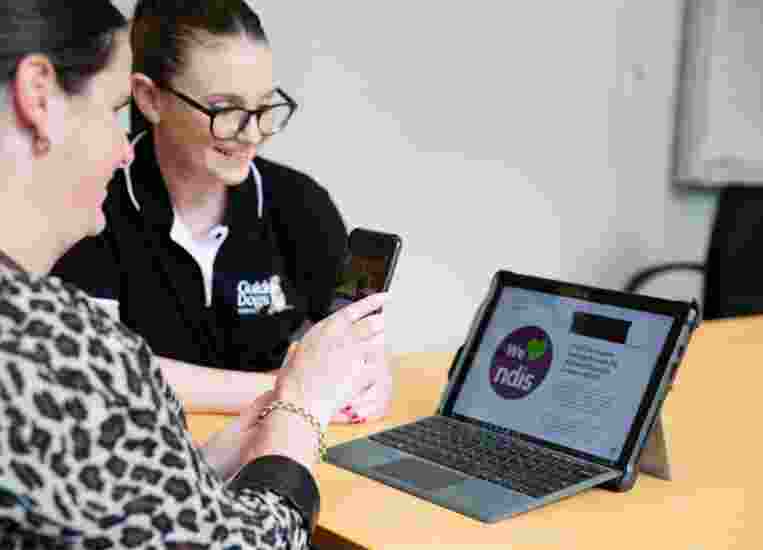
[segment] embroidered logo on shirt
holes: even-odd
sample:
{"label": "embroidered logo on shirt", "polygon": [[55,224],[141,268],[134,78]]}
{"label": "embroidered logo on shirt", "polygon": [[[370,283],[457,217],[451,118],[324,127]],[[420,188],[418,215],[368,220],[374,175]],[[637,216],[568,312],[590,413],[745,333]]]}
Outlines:
{"label": "embroidered logo on shirt", "polygon": [[238,281],[237,290],[237,303],[239,315],[252,315],[261,313],[264,311],[270,315],[291,309],[294,307],[287,304],[286,296],[282,288],[281,283],[280,276],[274,275],[268,279],[251,283],[245,280]]}

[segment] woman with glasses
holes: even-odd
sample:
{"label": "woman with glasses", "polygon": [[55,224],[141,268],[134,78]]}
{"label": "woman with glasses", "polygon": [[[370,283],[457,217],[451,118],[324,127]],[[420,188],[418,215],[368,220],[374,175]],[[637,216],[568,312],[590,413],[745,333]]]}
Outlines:
{"label": "woman with glasses", "polygon": [[[325,425],[344,402],[370,383],[362,357],[383,346],[383,317],[369,314],[385,302],[381,294],[355,303],[309,330],[287,365],[280,371],[273,390],[257,400],[199,450],[188,432],[183,409],[146,343],[78,289],[46,274],[57,259],[85,235],[96,235],[106,224],[101,208],[109,178],[134,155],[116,114],[130,98],[131,55],[124,16],[108,1],[6,0],[0,4],[0,410],[0,548],[177,548],[262,549],[307,548],[318,509],[318,491],[310,470],[325,449]],[[93,272],[110,268],[104,264],[92,264]]]}
{"label": "woman with glasses", "polygon": [[[134,53],[133,98],[134,161],[113,178],[104,208],[108,227],[100,236],[83,240],[55,266],[54,273],[80,286],[113,310],[122,322],[145,338],[162,360],[163,372],[190,409],[233,412],[273,385],[272,374],[284,363],[292,335],[304,325],[321,320],[328,312],[338,272],[346,254],[346,228],[328,192],[307,175],[259,156],[262,145],[285,128],[297,110],[296,101],[273,81],[273,54],[258,17],[243,0],[138,0],[130,36]],[[391,378],[383,356],[368,358],[369,370],[375,373],[375,383],[345,405],[333,420],[340,422],[358,422],[385,414],[391,398]]]}

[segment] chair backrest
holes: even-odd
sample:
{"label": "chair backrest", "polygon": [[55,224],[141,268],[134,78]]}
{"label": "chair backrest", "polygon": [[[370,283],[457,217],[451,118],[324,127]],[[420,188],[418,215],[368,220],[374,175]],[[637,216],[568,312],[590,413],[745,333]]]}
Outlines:
{"label": "chair backrest", "polygon": [[[654,279],[658,279],[665,274],[676,272],[696,272],[704,277],[705,264],[698,262],[668,262],[647,267],[640,270],[631,276],[624,286],[624,291],[632,293],[644,293],[644,287]],[[683,295],[679,297],[671,295],[656,294],[657,296],[672,299],[682,299],[688,297]],[[691,297],[696,297],[699,295],[695,293]]]}
{"label": "chair backrest", "polygon": [[705,269],[704,296],[704,319],[711,319],[763,313],[763,210],[763,187],[738,185],[729,185],[721,191],[711,235]]}

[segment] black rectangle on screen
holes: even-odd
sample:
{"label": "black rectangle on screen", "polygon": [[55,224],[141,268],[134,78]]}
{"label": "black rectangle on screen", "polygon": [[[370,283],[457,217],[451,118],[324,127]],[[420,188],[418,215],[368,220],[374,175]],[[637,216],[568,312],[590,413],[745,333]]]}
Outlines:
{"label": "black rectangle on screen", "polygon": [[627,340],[628,332],[631,326],[632,322],[584,312],[574,312],[570,331],[574,334],[603,340],[614,343],[624,344]]}

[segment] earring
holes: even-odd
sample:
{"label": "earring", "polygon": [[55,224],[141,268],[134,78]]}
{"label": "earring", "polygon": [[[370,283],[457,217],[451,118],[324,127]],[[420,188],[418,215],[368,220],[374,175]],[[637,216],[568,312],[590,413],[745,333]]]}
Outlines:
{"label": "earring", "polygon": [[39,156],[43,156],[49,153],[51,148],[51,143],[49,138],[43,136],[37,135],[35,138],[33,146],[35,154]]}

